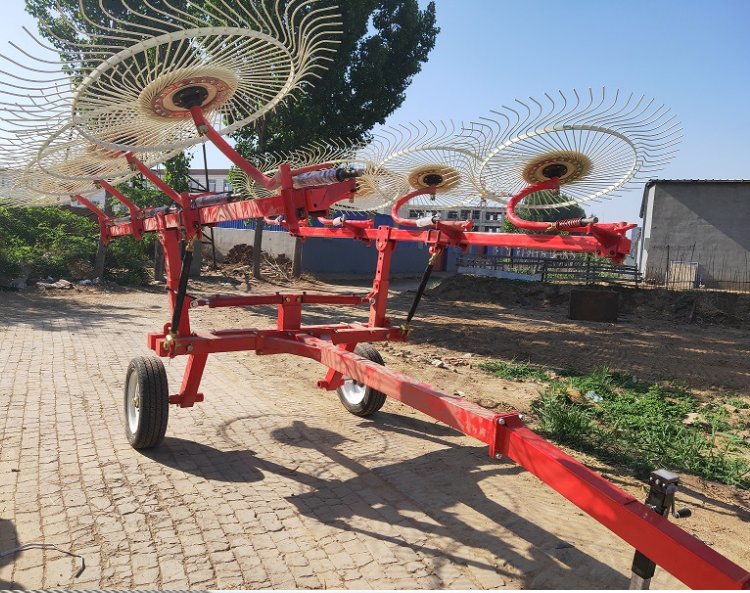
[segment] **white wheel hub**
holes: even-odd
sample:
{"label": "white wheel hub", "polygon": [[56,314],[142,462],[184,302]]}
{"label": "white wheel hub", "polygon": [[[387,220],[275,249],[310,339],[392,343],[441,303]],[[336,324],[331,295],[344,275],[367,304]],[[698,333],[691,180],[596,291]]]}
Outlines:
{"label": "white wheel hub", "polygon": [[355,406],[361,404],[365,398],[367,386],[358,383],[353,379],[343,375],[342,380],[343,382],[339,389],[343,397],[348,404]]}
{"label": "white wheel hub", "polygon": [[137,393],[138,380],[131,380],[128,385],[128,389],[126,399],[126,411],[128,426],[131,433],[135,433],[138,428],[140,413],[140,399]]}

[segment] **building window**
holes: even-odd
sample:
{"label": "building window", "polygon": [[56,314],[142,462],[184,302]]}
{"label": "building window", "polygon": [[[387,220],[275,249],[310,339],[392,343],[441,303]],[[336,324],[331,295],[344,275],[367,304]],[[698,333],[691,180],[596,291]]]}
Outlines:
{"label": "building window", "polygon": [[461,210],[461,213],[460,218],[463,220],[465,220],[469,218],[470,212],[469,210]]}
{"label": "building window", "polygon": [[232,191],[232,187],[230,182],[228,181],[230,180],[225,179],[223,182],[223,191],[226,192],[230,192]]}
{"label": "building window", "polygon": [[447,212],[447,218],[450,220],[457,220],[458,218],[458,211],[452,211],[452,210]]}
{"label": "building window", "polygon": [[480,220],[480,218],[481,214],[479,210],[473,210],[472,213],[472,219],[475,220]]}
{"label": "building window", "polygon": [[217,182],[216,184],[216,179],[209,179],[209,184],[208,191],[211,192],[216,192],[216,188]]}

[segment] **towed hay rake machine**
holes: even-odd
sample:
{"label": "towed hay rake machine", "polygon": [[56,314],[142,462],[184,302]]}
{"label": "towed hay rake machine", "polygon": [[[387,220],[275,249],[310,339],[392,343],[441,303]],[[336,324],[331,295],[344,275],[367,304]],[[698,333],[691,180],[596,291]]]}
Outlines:
{"label": "towed hay rake machine", "polygon": [[[6,119],[4,145],[13,184],[7,196],[21,202],[67,196],[79,201],[97,216],[102,241],[155,232],[164,249],[166,284],[172,318],[160,330],[148,335],[148,345],[157,356],[134,358],[127,372],[124,394],[125,426],[130,445],[138,449],[158,446],[166,432],[170,405],[187,408],[205,399],[199,385],[210,353],[253,351],[258,355],[291,354],[317,360],[327,370],[316,386],[337,393],[344,407],[355,416],[375,414],[390,396],[488,445],[490,457],[512,459],[635,548],[632,587],[647,588],[658,564],[691,588],[750,588],[749,573],[667,520],[685,513],[673,510],[678,477],[663,470],[653,472],[645,505],[524,427],[521,413],[495,413],[387,368],[372,343],[405,340],[436,258],[448,248],[499,247],[594,253],[619,263],[630,252],[627,223],[602,224],[592,217],[533,223],[516,215],[516,206],[528,197],[526,208],[551,208],[611,196],[641,175],[655,171],[671,159],[681,131],[667,110],[642,97],[592,92],[519,102],[462,127],[444,122],[385,128],[368,144],[322,143],[288,154],[245,160],[223,137],[265,115],[319,70],[336,43],[337,13],[331,6],[319,8],[314,0],[278,2],[275,10],[230,5],[226,0],[211,0],[192,12],[162,11],[147,3],[146,24],[128,26],[112,14],[109,27],[93,24],[98,42],[89,46],[76,35],[68,53],[80,61],[65,64],[79,75],[65,87],[46,79],[6,81],[5,95],[14,96],[13,117]],[[364,241],[377,251],[377,268],[368,294],[279,293],[263,295],[220,294],[197,297],[187,291],[193,247],[203,228],[225,221],[261,218],[285,226],[293,236]],[[241,194],[180,193],[171,188],[151,167],[184,149],[209,140],[242,172]],[[387,308],[391,262],[399,242],[426,244],[431,255],[411,308],[402,324],[389,319]],[[277,327],[199,331],[191,326],[190,311],[197,307],[248,307],[277,305]],[[505,204],[509,221],[532,234],[474,232],[471,221],[446,221],[429,210],[477,203]],[[368,322],[302,325],[303,305],[367,306]],[[144,176],[174,202],[171,207],[139,208],[116,186],[136,173]],[[161,357],[187,356],[183,380],[176,392],[171,394]],[[116,219],[106,214],[86,196],[102,188],[120,202],[128,215]],[[346,212],[388,208],[395,224],[375,227],[371,219],[349,219]],[[401,216],[408,204],[421,210],[416,218]]]}

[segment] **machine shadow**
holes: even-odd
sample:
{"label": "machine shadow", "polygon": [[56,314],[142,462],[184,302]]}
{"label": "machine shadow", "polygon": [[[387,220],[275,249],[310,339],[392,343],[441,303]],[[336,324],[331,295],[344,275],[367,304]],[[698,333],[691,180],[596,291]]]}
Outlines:
{"label": "machine shadow", "polygon": [[251,450],[221,451],[209,446],[180,438],[167,436],[158,448],[138,451],[144,456],[168,467],[209,480],[233,483],[250,483],[263,480],[263,474],[258,467],[260,461]]}
{"label": "machine shadow", "polygon": [[[285,446],[315,451],[317,456],[351,471],[355,476],[346,480],[324,478],[287,467],[260,457],[250,450],[222,451],[184,439],[168,437],[160,448],[144,455],[164,465],[207,479],[223,482],[256,482],[271,474],[284,477],[307,487],[307,491],[286,498],[300,514],[337,529],[358,533],[433,557],[436,565],[446,561],[492,571],[523,580],[524,587],[534,587],[536,578],[543,574],[544,582],[556,578],[567,587],[626,589],[628,582],[624,576],[590,555],[488,497],[480,484],[483,480],[497,476],[509,476],[523,472],[523,468],[507,463],[488,464],[485,448],[460,446],[446,439],[456,436],[459,432],[442,425],[380,412],[374,421],[364,421],[359,427],[371,425],[380,430],[435,443],[444,447],[408,460],[371,467],[345,454],[348,439],[340,434],[298,421],[272,432],[273,439]],[[480,529],[456,516],[455,504],[463,504],[483,516],[483,523],[498,525],[529,544],[531,551],[523,554],[516,545],[508,544],[496,533]],[[445,540],[464,546],[481,548],[501,560],[497,563],[453,554]],[[406,541],[392,530],[399,526],[421,532],[425,536],[417,541]],[[444,540],[440,546],[431,546],[430,541],[436,537]],[[503,570],[501,565],[510,565],[513,569]]]}
{"label": "machine shadow", "polygon": [[[18,540],[18,536],[13,522],[7,519],[0,518],[0,552],[5,552],[17,548],[20,544]],[[15,582],[11,582],[0,578],[0,590],[22,589],[26,588],[22,584]],[[19,552],[15,554],[8,554],[0,557],[0,568],[13,564],[17,557],[24,552]]]}
{"label": "machine shadow", "polygon": [[[372,426],[382,430],[434,442],[448,447],[408,460],[371,468],[339,451],[346,448],[346,438],[327,430],[308,426],[302,421],[293,421],[292,428],[301,434],[302,439],[290,439],[288,429],[279,429],[271,433],[278,441],[290,446],[313,449],[356,475],[348,480],[315,480],[315,490],[288,498],[301,513],[325,524],[352,531],[428,554],[439,560],[446,557],[446,550],[433,548],[427,543],[410,543],[392,535],[378,532],[377,525],[406,525],[427,534],[427,542],[434,537],[449,539],[459,546],[469,546],[483,549],[512,566],[523,576],[524,587],[533,587],[534,578],[544,572],[546,581],[556,570],[567,587],[627,588],[628,578],[548,531],[488,497],[480,484],[484,479],[521,473],[523,469],[513,464],[499,463],[489,468],[479,467],[487,464],[486,448],[459,446],[440,437],[457,434],[453,429],[411,418],[403,419],[393,414],[380,414]],[[533,547],[532,559],[519,552],[516,546],[505,543],[497,534],[479,529],[460,518],[453,510],[459,502],[484,516],[488,523],[498,524]],[[366,519],[371,528],[363,529],[349,524],[354,519]],[[586,575],[577,575],[572,571],[586,565]],[[346,501],[350,504],[323,504],[329,500]],[[455,562],[466,564],[468,559],[449,556]],[[415,518],[417,513],[427,515],[429,522]],[[485,569],[487,563],[468,560]],[[351,496],[352,492],[360,494],[358,502]],[[492,565],[490,570],[503,571]]]}

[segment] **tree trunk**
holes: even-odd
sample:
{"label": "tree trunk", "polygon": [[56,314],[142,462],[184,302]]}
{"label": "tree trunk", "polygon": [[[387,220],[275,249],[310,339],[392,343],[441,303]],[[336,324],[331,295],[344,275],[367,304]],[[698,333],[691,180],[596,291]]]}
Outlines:
{"label": "tree trunk", "polygon": [[[256,224],[253,249],[253,276],[257,279],[261,279],[261,265],[262,243],[264,223],[264,218],[255,219]],[[261,117],[256,120],[254,125],[258,139],[258,151],[261,153],[265,152],[267,141],[267,129],[265,117]]]}
{"label": "tree trunk", "polygon": [[292,276],[295,278],[300,278],[302,271],[302,260],[303,242],[300,237],[295,237],[295,244],[293,261],[292,270]]}
{"label": "tree trunk", "polygon": [[163,248],[161,243],[158,239],[155,243],[154,252],[154,279],[160,282],[164,281],[164,255]]}
{"label": "tree trunk", "polygon": [[106,252],[106,246],[100,238],[98,242],[97,251],[94,266],[94,276],[100,280],[102,280],[104,275]]}
{"label": "tree trunk", "polygon": [[[106,256],[106,246],[100,238],[98,243],[94,266],[94,274],[95,278],[99,278],[100,281],[104,279],[105,264]],[[109,216],[111,216],[112,212],[111,204],[109,199],[111,195],[107,192],[105,192],[105,196],[103,208],[103,212]]]}
{"label": "tree trunk", "polygon": [[261,257],[262,239],[264,223],[264,218],[258,218],[254,220],[256,223],[253,250],[253,276],[257,279],[262,279],[261,270]]}

